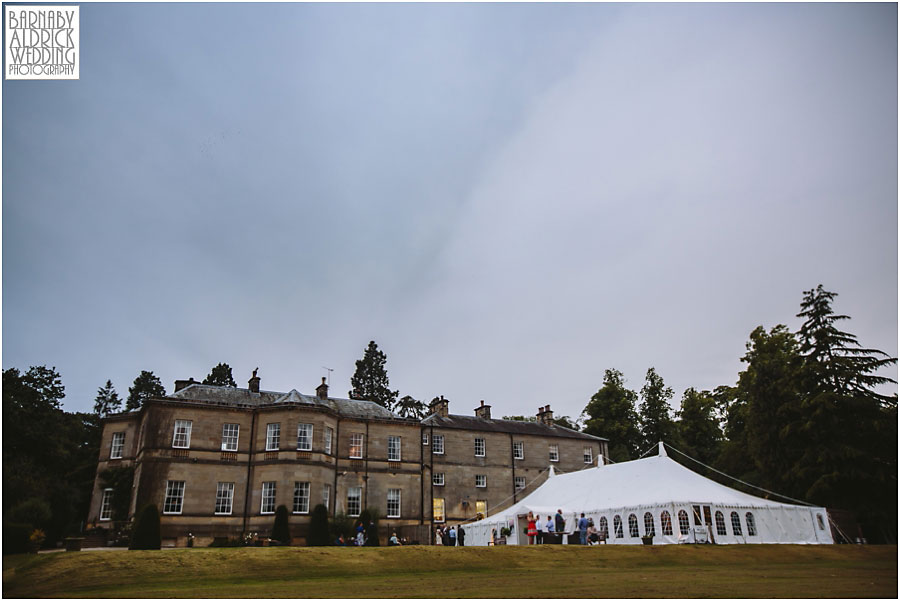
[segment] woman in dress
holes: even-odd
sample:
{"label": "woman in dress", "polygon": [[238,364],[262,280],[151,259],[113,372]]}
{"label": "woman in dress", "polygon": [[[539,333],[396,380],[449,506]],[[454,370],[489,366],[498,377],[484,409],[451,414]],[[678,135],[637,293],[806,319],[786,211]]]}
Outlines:
{"label": "woman in dress", "polygon": [[528,544],[531,545],[535,543],[535,537],[537,532],[535,519],[533,513],[529,512],[528,517],[527,528]]}

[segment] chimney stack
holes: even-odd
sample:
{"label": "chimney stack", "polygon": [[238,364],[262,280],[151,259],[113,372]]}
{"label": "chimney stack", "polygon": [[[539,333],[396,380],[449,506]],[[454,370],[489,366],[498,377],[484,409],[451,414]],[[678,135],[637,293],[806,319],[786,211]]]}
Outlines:
{"label": "chimney stack", "polygon": [[491,419],[490,405],[486,405],[482,399],[479,407],[475,408],[475,416],[480,418],[487,419]]}
{"label": "chimney stack", "polygon": [[436,414],[440,417],[448,417],[449,413],[449,400],[445,399],[442,394],[440,397],[432,400],[429,406],[432,414]]}
{"label": "chimney stack", "polygon": [[251,379],[248,382],[248,388],[251,393],[260,393],[260,379],[257,375],[258,367],[253,370]]}
{"label": "chimney stack", "polygon": [[542,423],[549,426],[553,426],[553,414],[550,408],[549,404],[544,407],[540,407],[537,414],[538,422]]}
{"label": "chimney stack", "polygon": [[192,377],[187,380],[176,380],[175,385],[174,392],[177,392],[193,384],[197,383]]}
{"label": "chimney stack", "polygon": [[327,400],[328,396],[328,385],[326,382],[326,377],[322,377],[322,382],[316,389],[316,394],[319,399]]}

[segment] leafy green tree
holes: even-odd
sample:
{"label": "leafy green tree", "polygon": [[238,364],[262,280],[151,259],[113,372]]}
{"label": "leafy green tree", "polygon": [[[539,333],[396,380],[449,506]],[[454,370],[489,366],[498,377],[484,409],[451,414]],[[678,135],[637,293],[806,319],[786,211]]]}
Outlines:
{"label": "leafy green tree", "polygon": [[307,541],[309,546],[326,546],[330,545],[328,514],[327,508],[323,504],[319,504],[314,507],[311,517],[308,537]]}
{"label": "leafy green tree", "polygon": [[160,517],[158,509],[156,505],[151,503],[143,507],[139,512],[134,527],[131,544],[129,546],[129,550],[157,550],[161,548],[161,538]]}
{"label": "leafy green tree", "polygon": [[291,537],[288,518],[288,511],[286,505],[279,505],[276,509],[271,538],[280,542],[286,545],[290,545],[291,541]]}
{"label": "leafy green tree", "polygon": [[641,403],[639,409],[639,413],[641,428],[642,446],[645,450],[661,441],[677,444],[677,429],[671,415],[671,408],[669,402],[674,394],[672,389],[666,386],[661,376],[651,366],[646,373],[645,384],[641,390]]}
{"label": "leafy green tree", "polygon": [[582,415],[585,425],[583,432],[608,439],[610,459],[616,462],[626,461],[638,457],[641,441],[635,404],[637,397],[635,392],[626,388],[623,373],[614,369],[607,369],[604,374],[603,385],[591,398]]}
{"label": "leafy green tree", "polygon": [[236,384],[233,378],[232,369],[227,363],[219,363],[213,368],[208,376],[201,382],[206,385],[210,385],[236,387]]}
{"label": "leafy green tree", "polygon": [[422,419],[427,416],[427,408],[424,403],[408,395],[398,399],[395,409],[397,413],[403,417]]}
{"label": "leafy green tree", "polygon": [[111,380],[107,380],[105,386],[99,388],[95,398],[94,413],[101,417],[105,417],[111,414],[121,411],[122,406],[122,402],[117,393],[113,387]]}
{"label": "leafy green tree", "polygon": [[399,391],[390,391],[389,380],[386,369],[386,355],[380,350],[374,341],[370,341],[364,353],[363,359],[356,361],[356,370],[351,379],[352,389],[350,393],[351,398],[368,400],[379,404],[390,410],[394,407]]}
{"label": "leafy green tree", "polygon": [[[558,426],[564,427],[576,431],[582,431],[577,420],[573,420],[570,416],[560,416],[553,419],[553,423]],[[527,422],[537,422],[538,420],[536,416],[529,416],[515,415],[513,416],[503,416],[504,421],[505,420]]]}
{"label": "leafy green tree", "polygon": [[134,380],[133,386],[129,388],[129,394],[125,408],[126,412],[140,409],[146,399],[153,398],[163,397],[167,394],[159,378],[150,371],[141,371],[140,375]]}
{"label": "leafy green tree", "polygon": [[684,392],[680,410],[676,412],[678,434],[682,451],[708,465],[713,463],[719,455],[723,434],[716,411],[717,407],[717,400],[713,394],[707,391],[698,392],[695,388],[689,388]]}

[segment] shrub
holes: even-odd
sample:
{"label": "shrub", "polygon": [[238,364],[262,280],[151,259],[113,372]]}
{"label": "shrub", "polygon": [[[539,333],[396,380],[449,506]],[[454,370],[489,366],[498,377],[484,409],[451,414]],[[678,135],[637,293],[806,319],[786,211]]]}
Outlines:
{"label": "shrub", "polygon": [[31,532],[29,537],[30,547],[30,551],[36,553],[42,546],[46,538],[46,535],[43,530],[36,529]]}
{"label": "shrub", "polygon": [[350,517],[343,513],[338,513],[331,520],[330,525],[331,539],[337,539],[341,534],[347,539],[355,535],[356,518]]}
{"label": "shrub", "polygon": [[46,501],[36,498],[31,498],[20,503],[13,508],[10,513],[11,521],[20,524],[30,524],[35,528],[42,528],[47,526],[52,518],[52,514],[50,506]]}
{"label": "shrub", "polygon": [[307,543],[310,546],[326,546],[330,544],[328,517],[328,513],[327,509],[323,504],[315,505],[311,518]]}
{"label": "shrub", "polygon": [[30,543],[30,537],[33,527],[31,524],[24,524],[9,522],[3,522],[3,546],[2,553],[5,555],[19,553],[25,553],[29,551]]}
{"label": "shrub", "polygon": [[271,538],[286,545],[290,545],[291,541],[291,537],[288,520],[288,512],[285,505],[280,505],[276,508],[274,523],[272,530]]}
{"label": "shrub", "polygon": [[138,515],[133,531],[132,541],[128,549],[135,550],[157,550],[161,548],[160,522],[159,512],[155,504],[151,503],[142,508]]}

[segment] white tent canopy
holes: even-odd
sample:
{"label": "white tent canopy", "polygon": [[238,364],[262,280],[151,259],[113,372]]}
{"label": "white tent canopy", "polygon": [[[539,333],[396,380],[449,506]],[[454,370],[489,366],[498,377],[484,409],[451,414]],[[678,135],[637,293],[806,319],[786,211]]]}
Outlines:
{"label": "white tent canopy", "polygon": [[524,531],[527,513],[532,512],[545,518],[561,509],[566,520],[566,530],[571,533],[576,527],[576,516],[582,513],[593,519],[596,528],[607,533],[607,543],[641,544],[641,537],[651,533],[654,544],[712,541],[721,544],[752,543],[789,543],[802,544],[833,543],[825,509],[777,502],[749,495],[720,484],[692,471],[669,458],[661,442],[658,456],[610,465],[603,465],[563,475],[553,475],[532,493],[508,509],[466,526],[467,544],[487,545],[493,530],[498,534],[504,525],[513,531],[507,544],[528,544]]}

